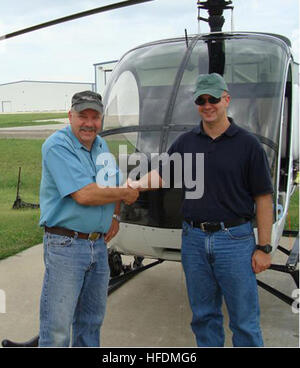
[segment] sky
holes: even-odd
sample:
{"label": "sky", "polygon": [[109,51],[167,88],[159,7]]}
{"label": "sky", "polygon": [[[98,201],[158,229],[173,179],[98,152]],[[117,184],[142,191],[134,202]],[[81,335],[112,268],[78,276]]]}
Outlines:
{"label": "sky", "polygon": [[[143,43],[168,38],[183,36],[186,28],[189,35],[198,33],[197,10],[197,0],[154,0],[149,2],[90,16],[26,34],[0,42],[0,84],[22,80],[66,81],[79,82],[94,82],[94,69],[93,64],[119,59],[127,51]],[[235,31],[252,31],[282,34],[291,40],[295,58],[299,63],[299,0],[233,0],[234,11],[233,15]],[[31,26],[54,19],[117,2],[122,0],[1,0],[0,25],[0,36]],[[231,21],[231,11],[226,10],[224,14],[226,21],[223,30],[230,31]],[[208,33],[208,25],[201,21],[201,33]],[[207,17],[207,13],[202,11],[201,16]]]}

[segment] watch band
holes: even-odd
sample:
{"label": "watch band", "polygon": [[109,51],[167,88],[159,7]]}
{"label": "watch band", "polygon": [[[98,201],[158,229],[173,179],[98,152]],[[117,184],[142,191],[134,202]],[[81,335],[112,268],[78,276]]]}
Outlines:
{"label": "watch band", "polygon": [[119,223],[121,220],[121,219],[119,215],[115,214],[113,214],[112,218],[117,220]]}
{"label": "watch band", "polygon": [[256,245],[256,249],[260,250],[267,254],[271,253],[273,248],[272,247],[270,244],[265,244],[267,245]]}

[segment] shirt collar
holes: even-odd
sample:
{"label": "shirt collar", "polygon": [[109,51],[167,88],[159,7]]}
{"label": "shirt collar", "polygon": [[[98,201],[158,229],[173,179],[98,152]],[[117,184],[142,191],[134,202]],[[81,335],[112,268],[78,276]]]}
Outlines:
{"label": "shirt collar", "polygon": [[230,125],[226,131],[223,133],[226,134],[228,136],[233,136],[239,131],[239,127],[235,124],[233,119],[230,117],[228,117],[229,120],[231,124]]}
{"label": "shirt collar", "polygon": [[[235,124],[233,119],[230,117],[228,117],[229,121],[230,121],[230,125],[227,129],[223,134],[227,135],[228,136],[233,136],[237,133],[239,129],[237,125]],[[207,135],[204,130],[202,121],[200,121],[199,125],[193,129],[193,130],[196,134]]]}

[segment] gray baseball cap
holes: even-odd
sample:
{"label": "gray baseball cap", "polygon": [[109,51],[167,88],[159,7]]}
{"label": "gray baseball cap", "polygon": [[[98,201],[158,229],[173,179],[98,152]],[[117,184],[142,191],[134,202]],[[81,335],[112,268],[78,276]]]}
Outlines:
{"label": "gray baseball cap", "polygon": [[97,111],[103,114],[103,108],[102,99],[101,95],[95,92],[89,91],[85,91],[79,92],[73,95],[72,100],[72,107],[75,111],[79,112],[84,110],[87,109],[92,109]]}
{"label": "gray baseball cap", "polygon": [[206,94],[210,95],[214,97],[219,98],[222,96],[223,91],[228,91],[228,87],[225,81],[221,75],[217,73],[213,73],[209,74],[199,75],[197,79],[194,94],[194,101],[196,101],[199,96]]}

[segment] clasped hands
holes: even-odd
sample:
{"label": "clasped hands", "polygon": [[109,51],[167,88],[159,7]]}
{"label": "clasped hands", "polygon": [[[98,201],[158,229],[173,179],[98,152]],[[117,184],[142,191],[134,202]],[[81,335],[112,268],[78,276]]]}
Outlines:
{"label": "clasped hands", "polygon": [[140,186],[138,181],[132,181],[132,179],[128,178],[124,185],[121,187],[126,188],[126,193],[123,199],[123,202],[128,205],[130,205],[132,204],[138,199],[139,195],[139,190]]}

